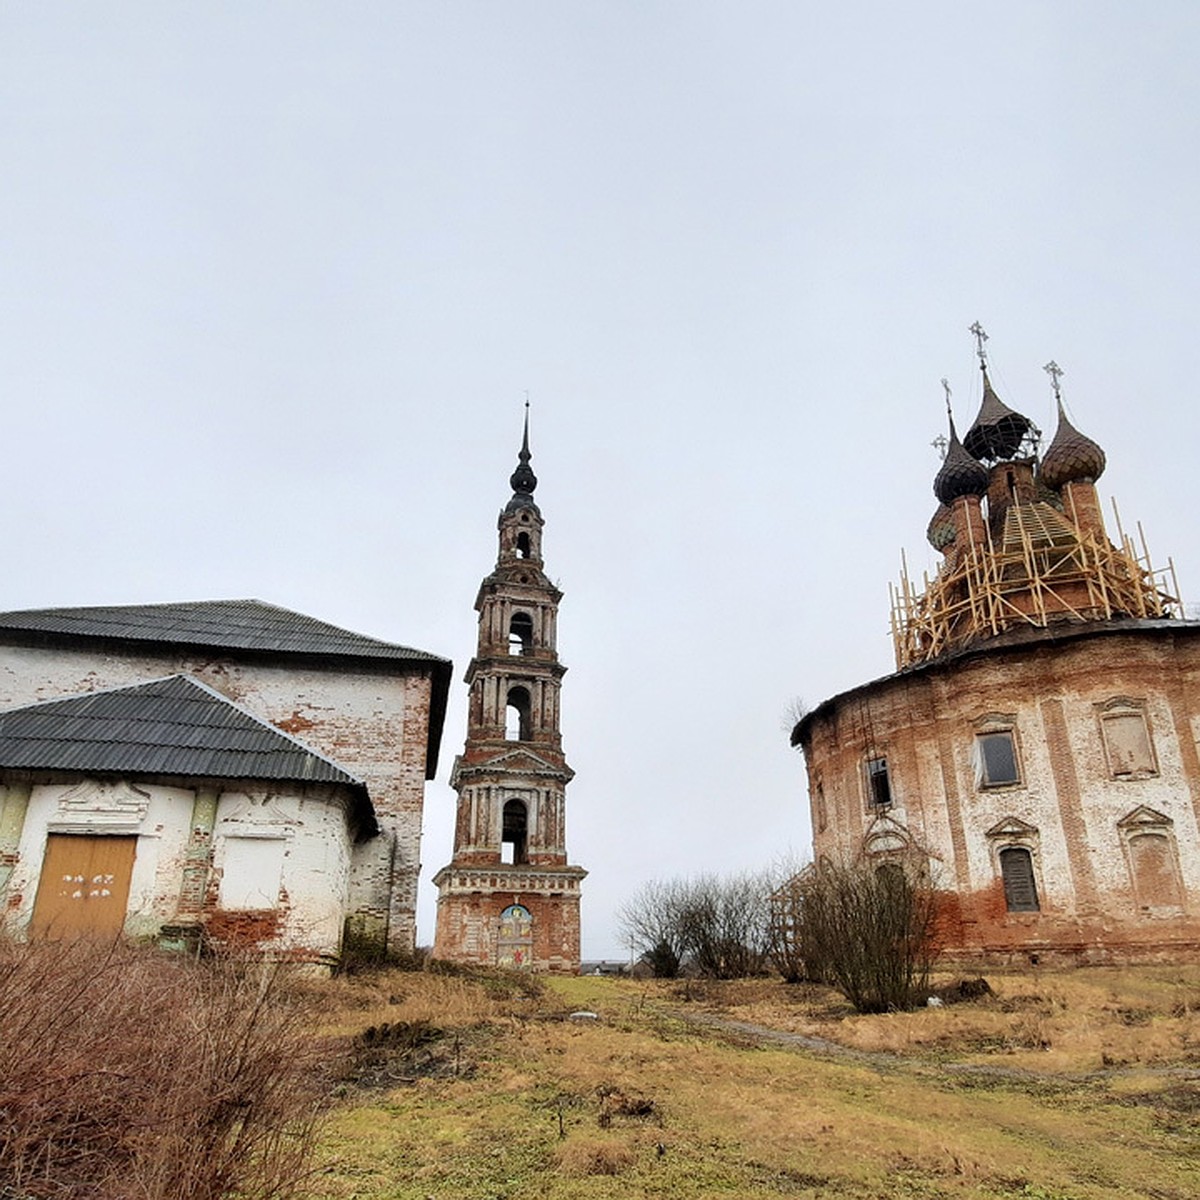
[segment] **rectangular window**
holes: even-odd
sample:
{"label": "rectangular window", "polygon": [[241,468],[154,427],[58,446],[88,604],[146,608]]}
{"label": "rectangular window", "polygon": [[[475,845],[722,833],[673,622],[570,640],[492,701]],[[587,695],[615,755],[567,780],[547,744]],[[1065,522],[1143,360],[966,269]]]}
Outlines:
{"label": "rectangular window", "polygon": [[979,757],[980,785],[986,787],[1017,784],[1020,780],[1014,737],[1011,729],[981,734],[976,739]]}
{"label": "rectangular window", "polygon": [[1011,912],[1036,912],[1040,910],[1031,853],[1027,848],[1011,847],[1000,851],[999,857],[1007,910]]}
{"label": "rectangular window", "polygon": [[890,807],[893,801],[886,758],[873,758],[866,761],[866,775],[868,802],[871,807],[878,808]]}
{"label": "rectangular window", "polygon": [[1111,775],[1118,778],[1141,777],[1157,774],[1149,733],[1143,712],[1130,712],[1106,714],[1101,721]]}

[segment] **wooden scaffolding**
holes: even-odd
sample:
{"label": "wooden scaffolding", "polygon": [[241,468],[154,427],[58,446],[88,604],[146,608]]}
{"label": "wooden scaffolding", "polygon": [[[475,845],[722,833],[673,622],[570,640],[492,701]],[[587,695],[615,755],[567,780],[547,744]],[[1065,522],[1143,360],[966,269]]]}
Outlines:
{"label": "wooden scaffolding", "polygon": [[1041,502],[1009,507],[999,539],[985,533],[983,543],[954,548],[933,580],[925,574],[923,592],[916,592],[903,557],[900,583],[891,587],[891,629],[898,670],[1022,626],[1045,627],[1055,623],[1107,620],[1116,617],[1156,618],[1181,616],[1173,562],[1160,571],[1153,568],[1139,524],[1140,554],[1122,530],[1119,546],[1089,532],[1082,532],[1049,504]]}

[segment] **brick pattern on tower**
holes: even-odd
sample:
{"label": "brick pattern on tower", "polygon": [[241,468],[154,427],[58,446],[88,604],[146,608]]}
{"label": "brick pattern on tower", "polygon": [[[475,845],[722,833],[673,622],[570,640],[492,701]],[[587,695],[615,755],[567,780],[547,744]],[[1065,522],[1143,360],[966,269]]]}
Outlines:
{"label": "brick pattern on tower", "polygon": [[529,466],[528,415],[517,469],[511,477],[513,496],[499,516],[499,554],[495,569],[482,583],[474,606],[479,615],[477,652],[468,669],[469,705],[466,745],[453,768],[450,784],[458,793],[453,860],[434,877],[439,893],[434,954],[437,958],[480,965],[501,965],[564,973],[577,972],[580,960],[579,886],[587,871],[567,863],[564,792],[573,775],[561,748],[559,700],[564,669],[556,654],[557,613],[562,594],[544,574],[542,554],[543,518],[532,496],[538,480]]}

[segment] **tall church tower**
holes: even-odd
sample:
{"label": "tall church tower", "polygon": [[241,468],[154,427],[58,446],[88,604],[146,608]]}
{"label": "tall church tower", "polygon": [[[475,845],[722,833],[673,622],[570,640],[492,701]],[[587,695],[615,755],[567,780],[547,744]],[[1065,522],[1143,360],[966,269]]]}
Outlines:
{"label": "tall church tower", "polygon": [[450,783],[458,793],[453,859],[433,879],[439,891],[434,957],[458,962],[576,973],[580,964],[579,886],[587,871],[568,864],[565,828],[565,789],[573,774],[562,753],[558,702],[564,670],[556,654],[557,613],[562,594],[544,574],[542,554],[543,518],[533,496],[538,481],[530,465],[527,410],[518,466],[511,477],[512,497],[498,518],[499,554],[495,569],[483,580],[474,606],[479,614],[477,654],[468,668],[469,706],[467,738],[463,754],[455,761]]}

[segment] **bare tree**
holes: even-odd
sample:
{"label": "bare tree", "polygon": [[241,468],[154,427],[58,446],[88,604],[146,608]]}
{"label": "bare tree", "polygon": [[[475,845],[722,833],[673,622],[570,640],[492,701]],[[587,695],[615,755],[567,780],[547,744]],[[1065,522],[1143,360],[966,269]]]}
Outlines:
{"label": "bare tree", "polygon": [[686,948],[684,937],[684,914],[687,904],[687,881],[675,879],[666,881],[649,881],[633,897],[621,905],[617,912],[618,925],[624,937],[642,962],[648,966],[657,978],[676,978],[680,973]]}
{"label": "bare tree", "polygon": [[726,878],[713,875],[648,883],[619,910],[618,917],[624,934],[656,975],[675,978],[685,966],[708,978],[728,979],[763,973],[771,946],[769,910],[770,878],[766,872],[747,872]]}

